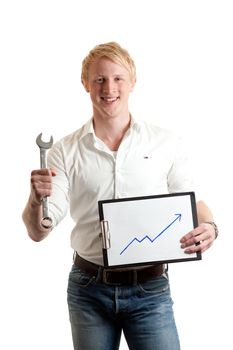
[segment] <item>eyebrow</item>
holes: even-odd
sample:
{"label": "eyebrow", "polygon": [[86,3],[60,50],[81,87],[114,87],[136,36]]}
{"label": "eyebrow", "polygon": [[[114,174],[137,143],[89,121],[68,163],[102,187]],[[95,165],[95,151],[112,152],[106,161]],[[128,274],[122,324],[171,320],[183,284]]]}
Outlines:
{"label": "eyebrow", "polygon": [[[126,74],[118,73],[116,74],[114,74],[113,77],[124,77],[125,75]],[[104,74],[99,73],[101,74],[97,74],[94,76],[95,78],[100,77],[106,77],[106,75]]]}

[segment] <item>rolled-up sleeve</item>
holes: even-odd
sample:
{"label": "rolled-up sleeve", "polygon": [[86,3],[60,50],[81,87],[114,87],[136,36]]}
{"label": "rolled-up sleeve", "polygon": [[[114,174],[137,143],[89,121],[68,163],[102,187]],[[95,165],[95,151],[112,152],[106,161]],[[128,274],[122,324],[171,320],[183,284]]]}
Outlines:
{"label": "rolled-up sleeve", "polygon": [[64,218],[67,213],[69,205],[69,182],[65,168],[64,155],[62,151],[61,144],[59,147],[55,144],[53,148],[50,151],[48,155],[48,167],[54,169],[56,172],[56,176],[53,177],[53,183],[52,194],[49,200],[50,214],[55,226]]}

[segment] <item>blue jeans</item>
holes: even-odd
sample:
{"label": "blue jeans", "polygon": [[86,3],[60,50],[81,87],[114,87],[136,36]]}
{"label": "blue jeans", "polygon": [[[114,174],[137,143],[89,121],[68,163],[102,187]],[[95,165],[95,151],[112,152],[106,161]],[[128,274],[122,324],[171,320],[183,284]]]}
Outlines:
{"label": "blue jeans", "polygon": [[142,284],[114,286],[104,284],[96,281],[96,278],[84,272],[76,266],[73,266],[69,276],[68,291],[68,303],[72,333],[74,348],[76,350],[115,350],[119,349],[121,334],[122,330],[130,350],[179,350],[180,348],[178,335],[174,319],[168,279],[164,276],[156,277]]}

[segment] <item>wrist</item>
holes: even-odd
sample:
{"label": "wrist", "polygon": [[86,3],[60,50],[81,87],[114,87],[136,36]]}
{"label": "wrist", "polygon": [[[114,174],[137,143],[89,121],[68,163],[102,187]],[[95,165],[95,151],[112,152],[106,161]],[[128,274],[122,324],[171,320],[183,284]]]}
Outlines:
{"label": "wrist", "polygon": [[215,234],[215,239],[218,237],[219,233],[218,227],[214,221],[206,221],[203,223],[209,224],[214,228]]}
{"label": "wrist", "polygon": [[43,202],[39,199],[38,199],[34,196],[30,195],[28,203],[31,207],[32,208],[41,207],[42,203]]}

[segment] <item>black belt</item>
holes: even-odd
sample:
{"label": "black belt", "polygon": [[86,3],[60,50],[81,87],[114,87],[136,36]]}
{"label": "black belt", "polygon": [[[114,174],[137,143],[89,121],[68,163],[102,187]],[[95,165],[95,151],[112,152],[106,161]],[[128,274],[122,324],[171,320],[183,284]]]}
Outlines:
{"label": "black belt", "polygon": [[122,270],[107,269],[102,266],[97,265],[86,260],[81,257],[76,253],[74,259],[74,264],[82,270],[92,276],[96,277],[97,280],[102,283],[112,285],[131,284],[142,283],[147,281],[155,277],[161,276],[164,272],[164,265],[160,264],[139,269],[130,270],[126,270],[122,269]]}

